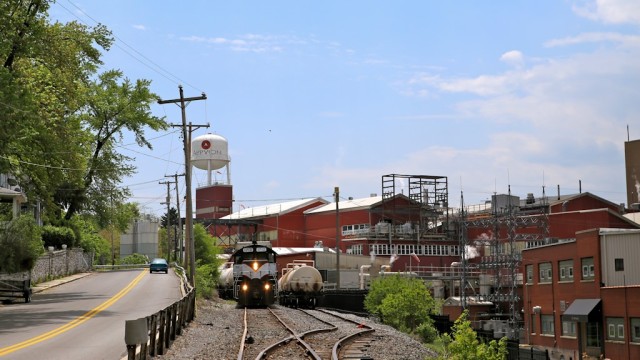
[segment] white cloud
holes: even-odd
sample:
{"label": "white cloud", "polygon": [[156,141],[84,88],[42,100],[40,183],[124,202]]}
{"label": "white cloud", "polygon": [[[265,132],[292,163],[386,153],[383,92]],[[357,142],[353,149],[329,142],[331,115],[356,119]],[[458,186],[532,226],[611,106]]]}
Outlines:
{"label": "white cloud", "polygon": [[135,29],[144,31],[147,30],[146,26],[139,24],[134,24],[132,27]]}
{"label": "white cloud", "polygon": [[634,46],[640,45],[640,36],[636,35],[626,35],[618,33],[609,32],[605,33],[584,33],[576,36],[554,39],[545,42],[545,46],[550,47],[554,47],[572,45],[576,45],[586,43],[593,43],[608,42],[619,43]]}
{"label": "white cloud", "polygon": [[514,50],[504,53],[500,58],[500,60],[508,64],[509,65],[517,67],[521,67],[524,63],[524,57],[523,55],[520,51]]}
{"label": "white cloud", "polygon": [[597,0],[593,1],[588,1],[582,4],[574,4],[573,9],[576,14],[594,20],[609,24],[631,24],[640,25],[640,2],[636,0]]}

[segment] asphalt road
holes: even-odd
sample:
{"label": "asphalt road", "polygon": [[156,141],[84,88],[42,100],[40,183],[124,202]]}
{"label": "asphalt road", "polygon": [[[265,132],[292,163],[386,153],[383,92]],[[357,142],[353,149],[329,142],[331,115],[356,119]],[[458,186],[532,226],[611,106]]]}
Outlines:
{"label": "asphalt road", "polygon": [[124,341],[125,321],[148,316],[166,307],[181,298],[179,278],[170,270],[169,274],[156,273],[150,274],[147,269],[98,273],[93,273],[83,278],[54,287],[33,295],[31,303],[16,302],[9,305],[0,306],[0,360],[27,359],[93,359],[118,360],[126,356],[126,346]]}

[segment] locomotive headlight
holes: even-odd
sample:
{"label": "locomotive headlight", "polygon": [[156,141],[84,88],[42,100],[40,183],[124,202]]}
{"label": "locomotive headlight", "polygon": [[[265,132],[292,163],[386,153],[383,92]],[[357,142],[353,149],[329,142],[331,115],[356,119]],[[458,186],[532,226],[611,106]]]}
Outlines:
{"label": "locomotive headlight", "polygon": [[258,262],[253,262],[252,267],[254,271],[258,271],[259,267],[259,266]]}
{"label": "locomotive headlight", "polygon": [[267,290],[271,289],[270,288],[270,284],[268,283],[267,283],[264,285],[264,289]]}
{"label": "locomotive headlight", "polygon": [[242,289],[243,291],[247,291],[248,289],[248,285],[245,283],[246,284],[242,284]]}

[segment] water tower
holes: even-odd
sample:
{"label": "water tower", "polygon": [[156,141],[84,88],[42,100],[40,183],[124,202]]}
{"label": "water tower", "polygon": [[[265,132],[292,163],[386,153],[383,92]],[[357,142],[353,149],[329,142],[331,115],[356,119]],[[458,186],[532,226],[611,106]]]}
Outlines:
{"label": "water tower", "polygon": [[[231,214],[233,199],[233,191],[230,179],[228,148],[228,143],[225,137],[215,134],[208,134],[199,136],[192,140],[191,145],[191,164],[197,168],[207,171],[207,182],[206,186],[196,188],[196,218],[215,219]],[[212,183],[212,172],[224,167],[226,171],[226,181],[216,181]],[[219,234],[211,234],[216,236]]]}
{"label": "water tower", "polygon": [[192,140],[191,147],[191,159],[192,165],[200,169],[207,170],[207,185],[211,186],[211,177],[212,171],[226,167],[227,180],[226,183],[230,185],[230,179],[229,164],[230,160],[228,154],[228,143],[225,137],[215,134],[209,134],[211,133],[199,136]]}

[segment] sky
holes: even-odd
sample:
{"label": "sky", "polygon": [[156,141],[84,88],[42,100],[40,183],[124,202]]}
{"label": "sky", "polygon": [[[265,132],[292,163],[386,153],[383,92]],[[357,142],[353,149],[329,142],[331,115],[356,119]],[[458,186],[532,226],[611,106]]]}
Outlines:
{"label": "sky", "polygon": [[[447,176],[450,206],[480,204],[508,191],[523,198],[529,193],[551,196],[589,192],[616,203],[626,203],[624,141],[640,139],[640,5],[637,0],[441,1],[421,0],[391,1],[244,1],[58,0],[48,11],[52,20],[65,22],[73,20],[92,26],[99,22],[109,27],[117,41],[103,56],[104,70],[119,69],[130,79],[151,79],[151,90],[165,100],[179,98],[178,86],[183,85],[185,97],[207,96],[207,100],[188,103],[187,122],[210,127],[195,129],[193,138],[210,132],[227,138],[230,159],[229,172],[234,191],[234,210],[298,199],[321,197],[331,201],[336,186],[342,199],[381,195],[382,176],[390,174]],[[162,132],[146,131],[154,150],[141,148],[125,136],[120,152],[135,159],[137,174],[122,181],[145,213],[165,214],[166,176],[184,172],[184,155],[179,126]],[[175,125],[181,124],[181,109],[174,104],[152,105],[152,113]],[[207,185],[207,171],[193,169],[193,188]],[[226,180],[226,170],[213,173],[213,180]],[[184,178],[179,178],[179,194],[185,194]]]}

